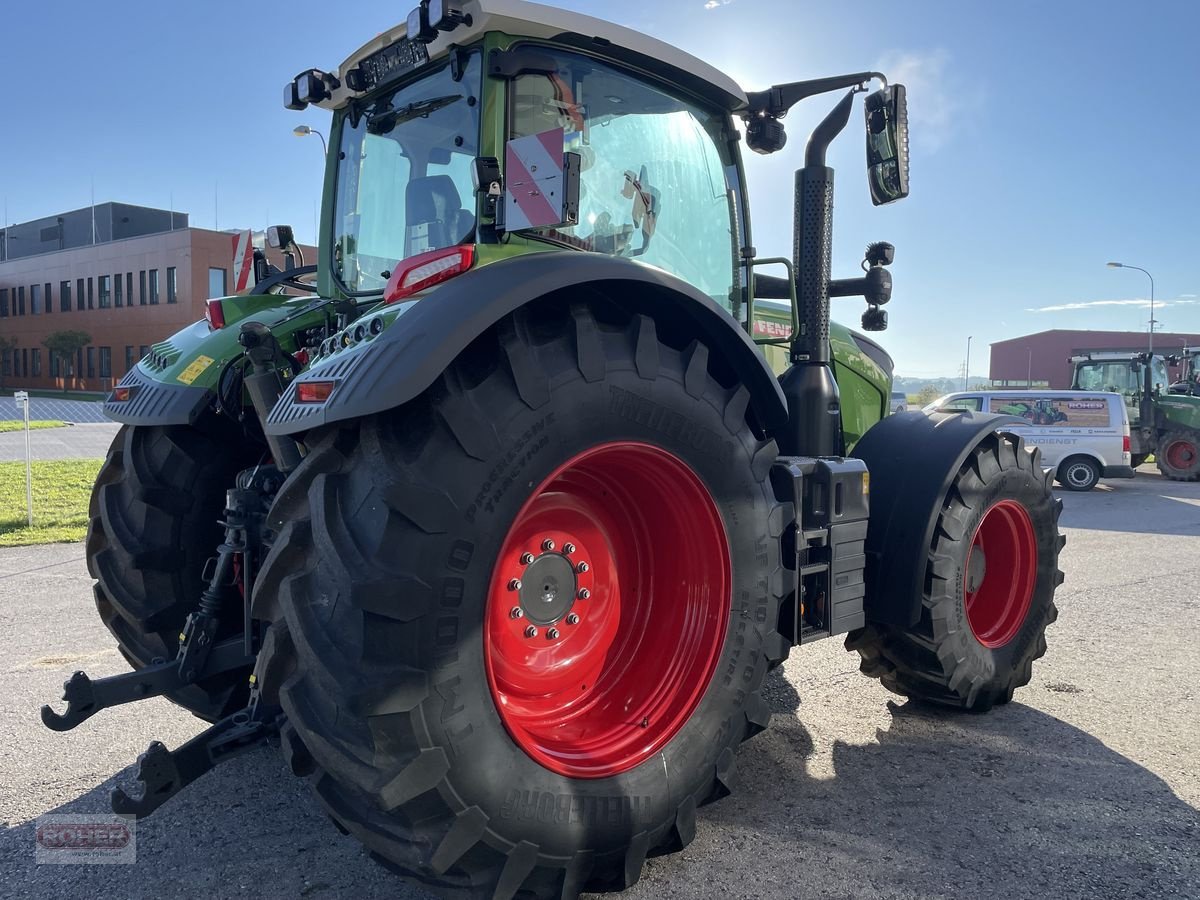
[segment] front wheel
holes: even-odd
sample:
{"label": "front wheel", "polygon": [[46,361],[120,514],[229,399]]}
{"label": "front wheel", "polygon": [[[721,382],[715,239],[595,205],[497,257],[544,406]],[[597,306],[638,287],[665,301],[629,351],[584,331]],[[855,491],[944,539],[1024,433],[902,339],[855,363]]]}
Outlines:
{"label": "front wheel", "polygon": [[255,614],[272,622],[258,671],[267,696],[277,694],[288,716],[290,753],[317,772],[316,792],[332,817],[390,866],[437,891],[500,897],[574,897],[582,890],[622,889],[637,880],[646,855],[679,850],[693,839],[695,808],[730,791],[735,746],[768,722],[760,691],[765,671],[787,651],[777,631],[779,535],[785,516],[767,484],[775,444],[757,439],[746,420],[746,389],[722,385],[709,371],[705,345],[667,343],[648,317],[557,308],[509,320],[480,340],[421,398],[395,411],[313,435],[309,454],[277,497],[270,520],[281,532],[255,587]]}
{"label": "front wheel", "polygon": [[1200,450],[1198,450],[1198,436],[1196,432],[1181,430],[1168,432],[1160,439],[1156,453],[1157,466],[1162,474],[1169,479],[1179,481],[1192,481],[1200,479]]}
{"label": "front wheel", "polygon": [[1065,489],[1072,491],[1087,491],[1093,489],[1099,482],[1101,475],[1101,469],[1095,461],[1087,457],[1077,456],[1063,461],[1057,470],[1056,479]]}
{"label": "front wheel", "polygon": [[1062,503],[1054,497],[1036,451],[1028,451],[1019,437],[993,433],[974,449],[953,480],[941,504],[928,557],[919,621],[909,628],[876,624],[849,634],[845,646],[860,653],[862,673],[879,679],[896,694],[980,712],[1010,700],[1015,689],[1030,682],[1033,662],[1046,652],[1045,630],[1058,616],[1052,597],[1063,576],[1056,563],[1065,540],[1056,529]]}

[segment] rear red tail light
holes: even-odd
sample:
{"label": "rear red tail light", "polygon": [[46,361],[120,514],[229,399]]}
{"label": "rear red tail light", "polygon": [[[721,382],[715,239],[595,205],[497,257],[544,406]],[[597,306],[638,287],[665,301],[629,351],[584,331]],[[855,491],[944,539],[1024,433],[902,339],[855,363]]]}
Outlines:
{"label": "rear red tail light", "polygon": [[336,384],[334,381],[305,381],[297,384],[296,393],[296,401],[302,403],[322,403],[328,400]]}
{"label": "rear red tail light", "polygon": [[223,329],[226,325],[224,313],[220,299],[210,299],[206,301],[205,312],[205,318],[213,330]]}
{"label": "rear red tail light", "polygon": [[441,283],[469,270],[473,264],[475,247],[468,244],[426,252],[397,263],[385,287],[384,296],[385,303],[393,303],[407,298],[434,285]]}
{"label": "rear red tail light", "polygon": [[1123,436],[1123,452],[1127,453],[1131,452],[1131,436],[1127,434]]}
{"label": "rear red tail light", "polygon": [[112,396],[112,402],[127,402],[133,394],[134,388],[130,386],[118,386],[113,389]]}

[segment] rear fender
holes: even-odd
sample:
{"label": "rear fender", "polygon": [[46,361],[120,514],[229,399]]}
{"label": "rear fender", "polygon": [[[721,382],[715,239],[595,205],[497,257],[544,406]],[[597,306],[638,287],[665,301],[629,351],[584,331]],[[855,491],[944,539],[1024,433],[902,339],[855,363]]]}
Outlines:
{"label": "rear fender", "polygon": [[[618,300],[629,296],[647,315],[687,319],[698,337],[726,360],[750,394],[750,404],[760,425],[768,432],[786,422],[787,412],[782,392],[763,355],[729,313],[692,286],[664,272],[636,262],[575,251],[531,253],[487,265],[452,279],[415,303],[377,337],[316,362],[287,389],[264,425],[269,435],[293,435],[321,425],[368,416],[407,403],[424,392],[471,342],[510,314],[534,300],[573,287],[602,291]],[[297,403],[297,387],[309,381],[335,381],[333,391],[324,403]]]}
{"label": "rear fender", "polygon": [[919,620],[928,556],[937,519],[948,490],[969,454],[986,436],[1007,426],[1028,424],[1021,418],[959,410],[943,410],[930,412],[905,412],[888,416],[870,428],[855,447],[853,455],[867,463],[870,480],[870,512],[866,542],[865,607],[867,622],[909,627]]}

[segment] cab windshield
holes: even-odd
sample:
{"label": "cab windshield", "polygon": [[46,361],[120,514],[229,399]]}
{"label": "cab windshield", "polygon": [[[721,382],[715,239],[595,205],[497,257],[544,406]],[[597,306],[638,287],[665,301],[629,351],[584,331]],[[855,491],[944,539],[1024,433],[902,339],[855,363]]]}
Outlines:
{"label": "cab windshield", "polygon": [[345,112],[341,126],[334,212],[333,272],[346,294],[365,294],[381,292],[397,262],[419,253],[462,243],[474,237],[475,221],[471,165],[478,152],[481,75],[479,53],[472,53],[456,81],[448,65],[418,80],[351,105]]}

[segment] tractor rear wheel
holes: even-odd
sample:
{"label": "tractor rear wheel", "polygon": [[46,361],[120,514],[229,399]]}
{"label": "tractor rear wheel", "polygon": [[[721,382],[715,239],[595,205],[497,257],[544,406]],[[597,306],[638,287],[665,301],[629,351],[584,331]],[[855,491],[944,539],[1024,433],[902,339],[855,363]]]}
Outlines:
{"label": "tractor rear wheel", "polygon": [[1200,479],[1200,448],[1198,448],[1198,436],[1196,432],[1181,430],[1167,432],[1160,440],[1155,454],[1157,465],[1161,473],[1169,479],[1179,481],[1192,481]]}
{"label": "tractor rear wheel", "polygon": [[919,622],[908,628],[874,623],[847,636],[846,648],[861,653],[861,670],[897,694],[979,712],[1010,700],[1015,689],[1030,682],[1033,662],[1046,652],[1045,629],[1058,617],[1052,596],[1063,578],[1056,561],[1065,541],[1056,525],[1063,504],[1052,495],[1049,476],[1042,473],[1039,455],[1026,449],[1020,437],[992,433],[967,458],[941,503],[927,562]]}
{"label": "tractor rear wheel", "polygon": [[[217,522],[224,508],[225,491],[233,486],[236,472],[254,462],[241,442],[188,426],[125,426],[117,433],[99,473],[90,500],[86,555],[88,571],[95,579],[95,603],[103,623],[118,641],[118,650],[136,670],[156,660],[175,657],[179,635],[188,613],[197,607],[204,584],[201,576],[207,560],[214,555],[224,533]],[[247,671],[222,674],[169,694],[168,698],[211,722],[245,705]],[[223,619],[221,638],[242,630],[242,611]]]}
{"label": "tractor rear wheel", "polygon": [[660,336],[651,317],[566,305],[516,315],[479,340],[421,397],[401,408],[312,435],[309,454],[276,498],[269,522],[279,535],[255,586],[254,615],[272,622],[257,672],[266,698],[278,697],[289,719],[284,742],[296,772],[316,772],[315,791],[332,817],[392,869],[437,891],[496,897],[574,897],[582,890],[622,889],[637,881],[646,856],[682,849],[694,836],[696,807],[729,793],[737,744],[766,726],[769,711],[759,692],[768,665],[787,653],[776,627],[781,587],[779,537],[788,511],[775,501],[767,479],[776,445],[758,439],[747,422],[747,390],[713,377],[705,344]]}

